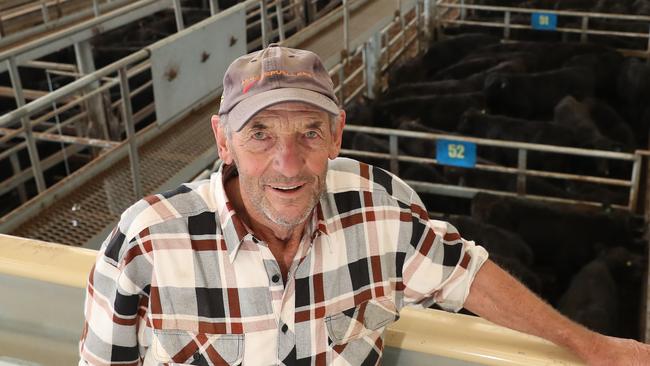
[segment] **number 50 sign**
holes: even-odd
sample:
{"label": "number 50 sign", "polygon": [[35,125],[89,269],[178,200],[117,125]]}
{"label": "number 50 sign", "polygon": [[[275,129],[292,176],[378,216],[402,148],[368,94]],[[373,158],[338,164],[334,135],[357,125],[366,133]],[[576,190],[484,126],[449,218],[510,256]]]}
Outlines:
{"label": "number 50 sign", "polygon": [[449,165],[465,167],[474,167],[476,163],[476,144],[473,143],[441,139],[436,141],[436,157],[439,163],[445,165]]}

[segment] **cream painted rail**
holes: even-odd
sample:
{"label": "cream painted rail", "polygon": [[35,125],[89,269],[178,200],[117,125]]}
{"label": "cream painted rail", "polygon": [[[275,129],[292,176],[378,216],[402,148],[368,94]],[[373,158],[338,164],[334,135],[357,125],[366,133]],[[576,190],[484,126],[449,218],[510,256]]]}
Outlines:
{"label": "cream painted rail", "polygon": [[[437,365],[525,365],[529,366],[542,365],[580,365],[577,359],[561,348],[536,337],[525,335],[493,324],[479,318],[428,309],[409,309],[402,310],[400,320],[388,329],[385,339],[387,347],[387,365],[391,362],[410,365],[429,364],[434,360]],[[26,279],[46,282],[54,286],[65,286],[80,289],[85,287],[87,277],[96,256],[96,251],[0,234],[0,276],[4,278]],[[5,300],[0,296],[0,310]]]}

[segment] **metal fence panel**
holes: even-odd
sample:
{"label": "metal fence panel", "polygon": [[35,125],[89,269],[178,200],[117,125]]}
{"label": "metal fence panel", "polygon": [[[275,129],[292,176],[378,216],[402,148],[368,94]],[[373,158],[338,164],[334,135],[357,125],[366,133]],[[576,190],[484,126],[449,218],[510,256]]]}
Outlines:
{"label": "metal fence panel", "polygon": [[236,10],[224,12],[217,16],[196,25],[194,31],[186,33],[170,42],[158,43],[151,48],[152,73],[156,114],[158,123],[163,124],[171,120],[177,115],[189,108],[206,95],[212,93],[221,86],[223,77],[227,67],[236,57],[246,53],[246,15],[243,6]]}

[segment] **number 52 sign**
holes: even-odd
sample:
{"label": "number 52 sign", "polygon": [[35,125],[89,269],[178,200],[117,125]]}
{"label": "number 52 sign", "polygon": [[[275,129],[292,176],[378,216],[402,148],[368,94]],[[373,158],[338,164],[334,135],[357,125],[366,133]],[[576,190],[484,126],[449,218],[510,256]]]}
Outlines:
{"label": "number 52 sign", "polygon": [[474,167],[476,163],[476,144],[467,142],[448,140],[441,139],[436,141],[436,157],[439,163],[445,165],[449,165],[465,167]]}

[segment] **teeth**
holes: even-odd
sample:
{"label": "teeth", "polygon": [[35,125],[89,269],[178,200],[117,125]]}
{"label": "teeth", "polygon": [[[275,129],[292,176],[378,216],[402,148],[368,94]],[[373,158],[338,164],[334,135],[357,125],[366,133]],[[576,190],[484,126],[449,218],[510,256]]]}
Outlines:
{"label": "teeth", "polygon": [[281,190],[290,190],[295,189],[301,186],[298,185],[297,186],[289,187],[273,187],[273,188]]}

